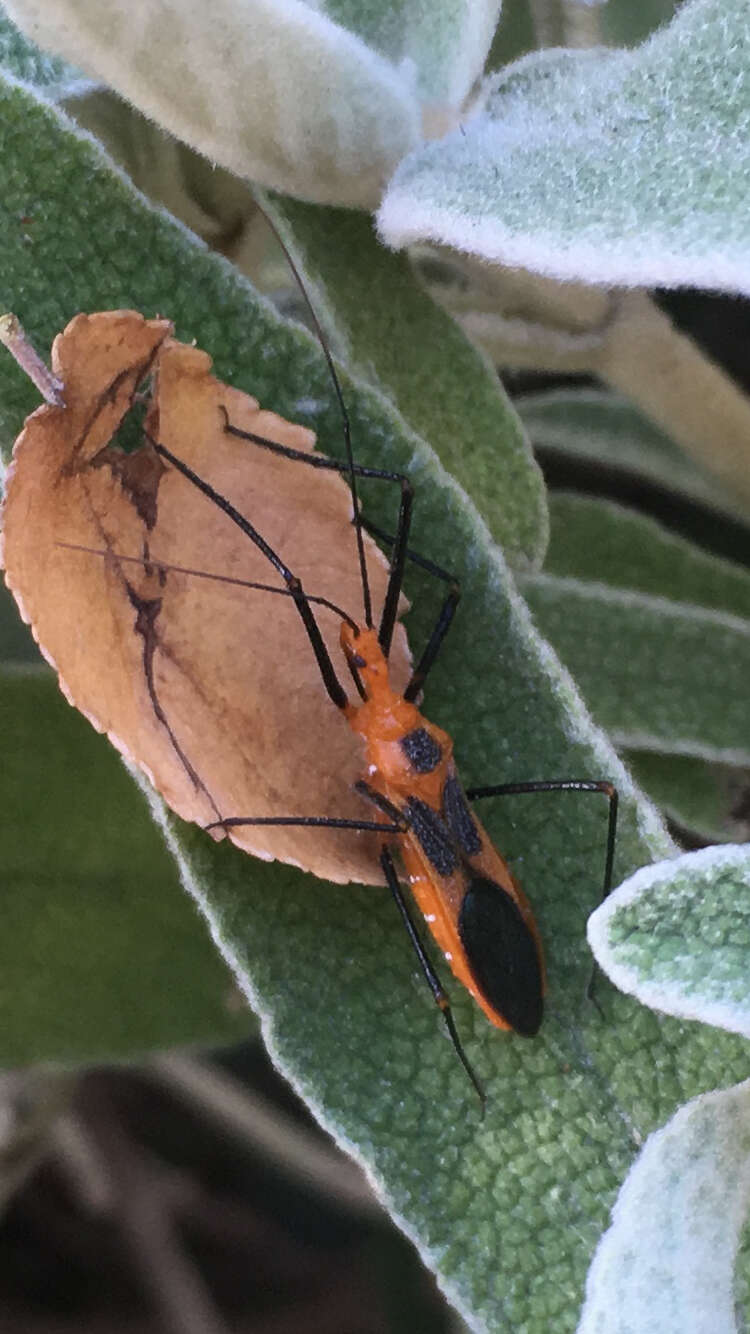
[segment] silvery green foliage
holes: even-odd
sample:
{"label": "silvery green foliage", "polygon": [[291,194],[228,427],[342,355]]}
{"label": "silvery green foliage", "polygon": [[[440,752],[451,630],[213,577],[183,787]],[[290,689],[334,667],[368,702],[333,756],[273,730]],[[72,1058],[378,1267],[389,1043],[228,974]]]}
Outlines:
{"label": "silvery green foliage", "polygon": [[732,1276],[750,1192],[750,1083],[698,1097],[681,1109],[665,1126],[650,1136],[626,1179],[612,1213],[612,1224],[601,1240],[589,1273],[586,1301],[577,1334],[733,1334],[737,1331]]}
{"label": "silvery green foliage", "polygon": [[[459,1068],[411,974],[409,957],[388,903],[368,889],[322,887],[288,868],[255,863],[169,821],[171,848],[214,938],[185,935],[207,989],[204,997],[175,995],[175,1014],[155,1033],[146,1017],[121,1046],[220,1031],[208,949],[217,943],[260,1012],[274,1058],[338,1140],[364,1163],[387,1204],[475,1329],[539,1332],[574,1329],[587,1265],[638,1145],[688,1097],[745,1073],[745,851],[677,859],[633,878],[654,888],[653,899],[613,900],[595,916],[591,937],[616,982],[666,1011],[724,1025],[728,1033],[664,1018],[603,986],[606,1024],[583,999],[590,963],[582,928],[601,879],[605,803],[565,796],[532,809],[524,797],[489,807],[485,820],[531,892],[548,945],[549,1019],[533,1045],[494,1032],[459,991],[455,1013],[491,1094],[486,1122],[476,1122]],[[739,4],[691,0],[666,29],[632,52],[535,54],[487,83],[472,115],[463,112],[493,35],[495,0],[327,0],[221,0],[211,7],[160,0],[11,0],[12,14],[46,49],[112,86],[163,127],[241,176],[311,200],[374,207],[397,167],[380,218],[389,241],[418,235],[587,281],[697,280],[746,290],[748,12]],[[617,876],[674,848],[584,710],[573,681],[531,623],[491,539],[508,540],[509,515],[536,560],[544,543],[536,485],[514,486],[503,519],[493,517],[498,457],[473,395],[474,448],[454,467],[468,496],[448,478],[427,449],[441,406],[428,396],[431,367],[452,351],[429,312],[424,340],[401,328],[402,347],[437,340],[420,364],[429,386],[407,423],[372,386],[374,358],[356,357],[370,386],[344,381],[361,459],[410,471],[419,495],[415,545],[463,577],[462,621],[430,683],[428,705],[452,730],[470,782],[575,774],[616,779],[623,795]],[[182,333],[214,351],[219,369],[288,415],[305,410],[325,439],[340,429],[323,360],[301,333],[279,322],[223,260],[210,256],[135,193],[90,144],[10,79],[2,89],[4,299],[17,307],[41,345],[78,309],[123,303],[173,314]],[[750,673],[750,627],[742,578],[621,514],[567,505],[591,568],[563,568],[553,533],[552,566],[523,585],[540,623],[620,742],[701,764],[750,760],[745,687]],[[584,1330],[645,1330],[657,1312],[660,1330],[687,1329],[703,1298],[689,1284],[700,1276],[715,1313],[730,1310],[734,1242],[745,1197],[741,1167],[733,1180],[724,1155],[662,1157],[704,1201],[734,1188],[723,1247],[707,1275],[678,1221],[687,1197],[649,1168],[646,1195],[619,1211],[592,1273]],[[622,404],[592,394],[525,405],[526,424],[560,452],[632,459],[643,473],[727,516],[740,509]],[[52,985],[20,1014],[8,992],[7,1060],[60,1056],[60,995]],[[75,72],[9,40],[4,62],[51,98],[69,91]],[[6,947],[25,962],[53,908],[51,896],[17,897]],[[648,579],[632,561],[625,584],[597,554],[592,535],[599,525],[651,552]],[[74,1057],[116,1049],[99,1029],[111,974],[102,970],[102,1007],[87,1007],[66,1050]],[[0,424],[7,444],[33,398],[9,365],[0,366]],[[732,1113],[722,1120],[728,1152],[746,1161],[744,1121]],[[524,462],[517,421],[504,409],[505,448]],[[410,625],[424,638],[431,619],[418,596]],[[620,0],[623,39],[642,35],[644,5],[632,30]],[[99,958],[100,919],[91,914],[87,928]],[[174,197],[183,183],[181,152],[174,153]],[[378,313],[385,329],[389,293],[382,279]],[[34,801],[36,753],[30,756],[27,801]],[[126,908],[150,930],[137,895]],[[462,116],[463,129],[425,146]],[[18,874],[13,838],[2,854]],[[58,839],[49,854],[59,880]]]}
{"label": "silvery green foliage", "polygon": [[750,176],[750,80],[750,10],[721,0],[694,0],[681,8],[672,23],[634,51],[535,52],[489,80],[472,115],[442,141],[415,148],[397,170],[378,213],[381,235],[394,247],[427,239],[494,261],[528,268],[554,277],[620,285],[684,283],[750,293],[749,228],[746,201]]}
{"label": "silvery green foliage", "polygon": [[424,125],[444,128],[455,123],[455,114],[481,70],[494,29],[498,0],[408,0],[397,6],[373,6],[357,0],[332,0],[327,6],[296,0],[219,0],[208,7],[199,0],[138,0],[102,5],[96,0],[9,0],[8,13],[40,46],[65,56],[114,89],[180,139],[241,176],[314,201],[373,206],[399,160],[420,142]]}
{"label": "silvery green foliage", "polygon": [[683,1018],[694,1019],[750,1037],[750,1013],[747,979],[750,968],[750,847],[744,844],[707,848],[643,868],[625,881],[589,919],[588,938],[599,965],[621,990],[633,995],[654,1009]]}
{"label": "silvery green foliage", "polygon": [[729,489],[722,487],[684,453],[674,441],[621,396],[593,388],[561,388],[527,395],[516,400],[516,407],[534,444],[581,461],[631,473],[645,485],[653,484],[689,500],[694,500],[725,515],[743,516],[742,505]]}

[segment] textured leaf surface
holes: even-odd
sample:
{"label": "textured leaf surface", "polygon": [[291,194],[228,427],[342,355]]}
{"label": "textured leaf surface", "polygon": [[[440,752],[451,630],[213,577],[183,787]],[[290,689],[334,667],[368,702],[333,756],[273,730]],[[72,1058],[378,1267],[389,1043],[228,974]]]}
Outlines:
{"label": "textured leaf surface", "polygon": [[146,0],[105,6],[73,0],[9,0],[8,13],[38,45],[67,58],[113,88],[173,134],[236,174],[311,198],[360,205],[376,200],[396,163],[419,139],[420,119],[412,65],[399,70],[352,33],[330,21],[317,7],[298,0],[221,0],[210,7],[167,0]]}
{"label": "textured leaf surface", "polygon": [[736,765],[750,764],[750,729],[747,706],[747,683],[750,670],[750,620],[590,582],[541,575],[524,578],[521,585],[539,626],[578,681],[595,717],[624,747],[688,754]]}
{"label": "textured leaf surface", "polygon": [[637,871],[590,917],[588,938],[599,964],[618,987],[653,1008],[750,1036],[750,1004],[747,981],[750,958],[750,845],[727,845],[707,848]]}
{"label": "textured leaf surface", "polygon": [[46,54],[24,36],[0,9],[0,66],[17,77],[50,95],[79,83],[83,77],[79,72],[57,56]]}
{"label": "textured leaf surface", "polygon": [[656,804],[685,830],[698,835],[707,842],[742,841],[750,837],[750,770],[708,762],[694,757],[633,750],[627,752],[626,762],[638,782]]}
{"label": "textured leaf surface", "polygon": [[228,970],[209,945],[203,924],[182,891],[175,870],[142,799],[110,747],[63,699],[51,674],[42,668],[23,671],[0,669],[0,727],[3,750],[0,778],[3,836],[0,844],[3,926],[0,941],[0,1061],[6,1068],[31,1061],[105,1061],[187,1042],[217,1043],[241,1039],[251,1024]]}
{"label": "textured leaf surface", "polygon": [[[583,999],[590,961],[583,928],[603,870],[604,803],[565,795],[541,801],[525,797],[484,805],[482,815],[532,897],[548,947],[550,982],[548,1013],[540,1038],[530,1043],[493,1031],[465,996],[454,995],[457,1021],[491,1097],[484,1124],[418,976],[391,904],[375,889],[327,886],[290,869],[256,862],[169,821],[184,872],[217,940],[264,1016],[264,1031],[277,1061],[339,1141],[364,1162],[392,1210],[440,1276],[440,1281],[478,1328],[536,1334],[575,1329],[586,1268],[625,1171],[643,1137],[688,1097],[741,1073],[747,1054],[742,1039],[664,1020],[602,986],[606,1023]],[[338,448],[341,427],[320,353],[305,334],[281,323],[232,271],[143,204],[92,150],[14,87],[3,91],[0,124],[6,179],[2,227],[4,304],[16,308],[40,347],[79,308],[133,307],[174,316],[180,337],[197,339],[215,355],[216,371],[285,415],[317,427],[323,446]],[[624,794],[618,875],[671,850],[649,806],[638,804],[613,752],[590,727],[569,679],[534,634],[482,524],[464,498],[376,394],[345,382],[358,454],[367,461],[409,467],[418,489],[415,545],[440,561],[449,548],[465,585],[458,625],[429,684],[427,707],[437,722],[451,727],[465,778],[471,782],[590,773],[615,779]],[[0,433],[8,444],[35,396],[4,360],[0,364]],[[417,574],[412,583],[411,638],[419,645],[440,600],[432,581]],[[34,246],[25,242],[17,217],[29,198],[39,199]],[[376,492],[366,497],[367,511],[385,524],[393,519]]]}
{"label": "textured leaf surface", "polygon": [[635,408],[613,394],[591,389],[550,391],[526,396],[516,401],[516,405],[534,445],[582,460],[590,466],[632,474],[672,495],[676,494],[701,503],[723,514],[741,516],[747,521],[747,514],[730,494],[721,489],[714,480],[700,470],[670,438],[651,423]]}
{"label": "textured leaf surface", "polygon": [[335,22],[354,33],[397,68],[412,65],[420,100],[428,104],[459,106],[481,72],[497,19],[501,0],[400,0],[396,3],[374,5],[365,0],[325,0],[320,8]]}
{"label": "textured leaf surface", "polygon": [[651,1135],[624,1184],[614,1208],[611,1227],[600,1244],[587,1282],[587,1301],[578,1334],[718,1334],[733,1334],[738,1329],[732,1285],[733,1269],[750,1193],[750,1085],[746,1084],[696,1098],[678,1112],[665,1127]]}
{"label": "textured leaf surface", "polygon": [[627,589],[688,604],[724,611],[750,620],[750,572],[740,566],[713,556],[670,532],[649,518],[620,506],[584,496],[557,494],[550,499],[551,537],[544,572],[565,578],[595,579],[614,588]]}
{"label": "textured leaf surface", "polygon": [[[444,466],[470,494],[511,563],[523,568],[536,567],[545,553],[548,529],[543,481],[514,408],[506,396],[495,371],[468,341],[454,321],[433,301],[416,278],[408,260],[387,251],[377,241],[368,218],[350,211],[323,209],[275,197],[268,204],[315,284],[317,306],[329,314],[328,324],[349,365],[389,396],[409,427],[430,441]],[[450,568],[450,553],[445,551],[443,560]]]}
{"label": "textured leaf surface", "polygon": [[686,284],[749,293],[747,194],[750,166],[747,120],[750,109],[750,26],[746,5],[727,6],[723,0],[693,0],[681,7],[673,21],[634,51],[540,52],[528,56],[487,83],[479,110],[444,140],[416,148],[398,168],[379,211],[378,225],[387,243],[399,247],[416,240],[438,242],[488,259],[560,278],[621,285]]}

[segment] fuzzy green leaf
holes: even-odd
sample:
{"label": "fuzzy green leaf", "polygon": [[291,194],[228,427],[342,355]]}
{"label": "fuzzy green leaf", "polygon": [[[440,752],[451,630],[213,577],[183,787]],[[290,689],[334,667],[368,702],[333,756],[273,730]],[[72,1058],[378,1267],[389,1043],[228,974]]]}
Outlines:
{"label": "fuzzy green leaf", "polygon": [[51,674],[44,668],[22,670],[0,669],[0,726],[3,760],[0,770],[0,805],[4,816],[0,850],[3,914],[0,951],[0,1062],[5,1068],[37,1060],[73,1062],[106,1061],[188,1042],[231,1042],[243,1037],[251,1026],[229,972],[211,948],[202,922],[183,894],[174,867],[140,797],[112,749],[62,697]]}
{"label": "fuzzy green leaf", "polygon": [[[352,369],[388,395],[409,427],[430,441],[445,467],[469,493],[512,564],[533,569],[543,558],[548,532],[544,485],[520,422],[495,373],[454,322],[424,291],[407,259],[392,254],[378,243],[368,218],[355,212],[321,208],[275,197],[267,202],[287,240],[314,284],[315,302]],[[443,562],[451,566],[448,551]]]}
{"label": "fuzzy green leaf", "polygon": [[673,16],[679,0],[640,0],[635,4],[630,0],[608,0],[602,5],[601,12],[602,34],[608,46],[632,46],[644,40],[652,30],[668,22]]}
{"label": "fuzzy green leaf", "polygon": [[633,51],[548,51],[531,54],[487,82],[478,110],[447,138],[418,147],[402,162],[388,188],[377,219],[385,242],[398,248],[414,241],[435,241],[495,262],[529,269],[557,278],[620,285],[691,285],[750,293],[750,225],[745,205],[750,179],[750,143],[746,129],[750,112],[750,22],[746,5],[727,6],[724,0],[688,0],[671,23]]}
{"label": "fuzzy green leaf", "polygon": [[631,750],[626,753],[626,761],[635,778],[654,803],[685,830],[700,837],[704,842],[741,841],[750,837],[750,770],[709,762],[690,756]]}
{"label": "fuzzy green leaf", "polygon": [[13,598],[3,584],[0,588],[0,665],[25,663],[40,666],[42,661],[37,647],[28,628],[19,619],[17,608]]}
{"label": "fuzzy green leaf", "polygon": [[622,479],[629,474],[669,493],[696,501],[722,514],[747,519],[747,512],[709,476],[701,471],[672,440],[627,402],[610,393],[592,389],[559,389],[526,396],[516,401],[516,406],[535,447],[579,459],[597,471],[603,468]]}
{"label": "fuzzy green leaf", "polygon": [[747,708],[747,683],[750,670],[750,620],[590,582],[539,575],[522,579],[523,592],[541,629],[580,684],[595,717],[623,747],[687,754],[735,765],[750,764],[750,721]]}
{"label": "fuzzy green leaf", "polygon": [[598,963],[618,988],[654,1009],[750,1036],[750,996],[747,979],[750,966],[750,845],[728,845],[706,848],[640,870],[622,884],[589,919],[588,938]]}
{"label": "fuzzy green leaf", "polygon": [[320,7],[333,22],[354,33],[397,68],[412,64],[420,101],[427,104],[459,107],[481,73],[497,20],[501,0],[481,0],[471,3],[466,0],[431,0],[428,6],[421,0],[404,0],[374,5],[365,0],[324,0]]}
{"label": "fuzzy green leaf", "polygon": [[587,1299],[578,1334],[704,1334],[735,1334],[738,1329],[732,1277],[750,1193],[750,1084],[745,1084],[696,1098],[678,1112],[667,1125],[650,1136],[624,1184],[613,1211],[612,1224],[598,1248],[587,1282]]}
{"label": "fuzzy green leaf", "polygon": [[83,77],[79,71],[56,56],[47,55],[23,35],[0,9],[0,67],[50,96],[59,95],[65,90],[82,85]]}
{"label": "fuzzy green leaf", "polygon": [[376,202],[386,179],[405,152],[419,141],[421,112],[416,92],[416,71],[409,59],[400,69],[354,33],[330,20],[320,7],[297,0],[225,0],[210,7],[167,0],[101,5],[95,0],[9,0],[8,11],[24,32],[43,47],[76,62],[178,138],[240,176],[313,199],[359,205]]}
{"label": "fuzzy green leaf", "polygon": [[560,577],[596,580],[611,586],[723,611],[750,620],[750,572],[739,566],[711,555],[641,514],[601,500],[575,495],[557,494],[550,499],[551,537],[544,571]]}
{"label": "fuzzy green leaf", "polygon": [[[484,803],[482,815],[532,896],[547,947],[549,974],[548,1014],[539,1039],[529,1042],[493,1030],[459,988],[453,988],[456,1020],[490,1096],[484,1123],[418,974],[392,904],[377,888],[324,885],[291,868],[259,862],[169,818],[170,837],[188,884],[239,981],[262,1013],[264,1032],[276,1061],[338,1141],[364,1163],[395,1216],[439,1274],[441,1284],[477,1328],[538,1334],[575,1329],[587,1264],[638,1142],[689,1096],[740,1074],[747,1055],[741,1039],[655,1019],[650,1012],[602,986],[604,1021],[584,999],[590,962],[583,925],[602,876],[607,803],[565,793]],[[216,357],[217,371],[279,412],[316,427],[326,448],[340,441],[340,420],[321,353],[305,332],[282,322],[228,266],[144,203],[93,149],[51,111],[12,85],[1,92],[0,135],[5,181],[1,229],[4,304],[15,307],[41,348],[76,310],[127,305],[174,316],[180,337],[194,337]],[[617,854],[617,876],[672,849],[649,804],[639,801],[613,752],[589,722],[569,678],[537,637],[475,510],[380,396],[343,378],[360,460],[409,470],[417,490],[414,545],[441,562],[448,550],[464,585],[464,603],[427,690],[430,715],[451,728],[467,782],[564,775],[609,777],[621,787],[623,814]],[[7,359],[0,361],[0,437],[10,440],[36,397]],[[407,588],[415,603],[409,630],[418,648],[433,620],[440,591],[418,570]],[[36,199],[33,245],[24,240],[18,217]],[[392,522],[392,509],[367,494],[365,504],[377,522]]]}

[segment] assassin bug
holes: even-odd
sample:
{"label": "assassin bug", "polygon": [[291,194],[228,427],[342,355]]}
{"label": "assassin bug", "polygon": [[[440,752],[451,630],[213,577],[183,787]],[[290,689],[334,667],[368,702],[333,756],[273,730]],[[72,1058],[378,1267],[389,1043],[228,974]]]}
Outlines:
{"label": "assassin bug", "polygon": [[[413,498],[411,485],[405,475],[355,464],[347,409],[332,357],[299,273],[272,223],[305,301],[325,356],[341,415],[346,452],[344,461],[303,453],[233,426],[225,415],[226,432],[296,463],[343,473],[350,486],[364,609],[362,626],[341,610],[341,646],[361,700],[352,703],[340,682],[302,583],[244,515],[157,439],[151,441],[158,454],[222,510],[260,550],[287,585],[278,591],[292,598],[303,623],[328,697],[365,743],[367,776],[356,788],[387,820],[358,821],[319,817],[230,815],[208,826],[226,829],[243,825],[285,825],[342,827],[384,834],[379,862],[433,996],[441,1011],[455,1049],[482,1102],[485,1096],[460,1042],[444,988],[424,946],[400,882],[394,852],[398,854],[413,895],[449,967],[495,1026],[529,1037],[537,1034],[542,1020],[545,976],[542,946],[530,905],[506,864],[469,808],[470,801],[491,796],[561,791],[596,792],[608,798],[609,816],[602,898],[611,888],[618,801],[616,789],[607,781],[560,779],[500,784],[463,791],[453,765],[451,737],[423,717],[415,703],[454,618],[459,599],[459,586],[447,571],[411,551],[408,544]],[[388,660],[407,559],[449,585],[432,632],[403,695],[389,681]],[[397,533],[393,539],[362,520],[356,479],[384,479],[401,489]],[[365,528],[392,546],[388,586],[379,622],[375,629],[362,537]]]}

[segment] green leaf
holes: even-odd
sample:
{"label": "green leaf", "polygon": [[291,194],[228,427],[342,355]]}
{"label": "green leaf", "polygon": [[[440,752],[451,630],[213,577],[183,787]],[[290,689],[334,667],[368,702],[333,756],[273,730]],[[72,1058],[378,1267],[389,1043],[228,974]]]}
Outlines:
{"label": "green leaf", "polygon": [[644,1004],[662,1012],[704,1022],[750,1037],[750,1006],[747,981],[750,956],[750,845],[728,845],[706,848],[640,870],[621,885],[589,919],[588,938],[598,963],[619,989],[635,996]]}
{"label": "green leaf", "polygon": [[315,6],[287,0],[228,0],[219,7],[173,0],[150,0],[142,14],[135,16],[132,5],[74,0],[10,0],[6,8],[22,29],[39,44],[79,64],[181,140],[241,176],[313,199],[359,206],[376,203],[386,179],[405,152],[419,141],[420,117],[413,66],[398,69],[352,33],[334,23]]}
{"label": "green leaf", "polygon": [[747,513],[736,500],[697,467],[678,445],[627,402],[610,393],[592,389],[560,389],[526,396],[516,400],[516,406],[534,445],[580,460],[596,468],[600,465],[623,475],[632,474],[675,495],[694,500],[722,514],[747,519]]}
{"label": "green leaf", "polygon": [[[376,240],[369,218],[351,211],[324,209],[275,196],[266,202],[288,242],[315,286],[315,302],[352,369],[386,393],[410,428],[429,441],[447,470],[467,490],[512,564],[534,569],[543,559],[548,529],[543,482],[520,423],[492,367],[468,341],[454,321],[425,292],[408,261],[385,250]],[[443,561],[451,566],[448,552]]]}
{"label": "green leaf", "polygon": [[539,626],[578,681],[597,721],[624,747],[690,755],[736,765],[750,764],[750,720],[747,708],[747,683],[750,671],[750,620],[590,582],[539,575],[522,579],[522,589]]}
{"label": "green leaf", "polygon": [[632,46],[644,40],[652,30],[666,23],[673,17],[678,0],[640,0],[635,4],[630,0],[608,0],[601,7],[603,37],[610,46]]}
{"label": "green leaf", "polygon": [[371,48],[393,64],[396,69],[412,65],[420,101],[437,106],[460,107],[482,69],[495,27],[501,0],[483,0],[469,4],[464,0],[432,0],[427,7],[419,0],[396,0],[374,5],[365,0],[325,0],[320,7],[331,20],[357,35]]}
{"label": "green leaf", "polygon": [[23,35],[2,10],[0,10],[0,66],[9,73],[49,95],[58,95],[62,90],[82,84],[83,79],[81,72],[58,57],[47,55]]}
{"label": "green leaf", "polygon": [[182,894],[174,868],[142,800],[113,750],[61,696],[52,674],[41,668],[24,670],[0,669],[0,732],[4,757],[0,770],[0,798],[4,827],[0,856],[4,924],[0,940],[0,1061],[6,1068],[33,1061],[107,1061],[182,1043],[234,1041],[247,1034],[253,1022],[233,988],[231,975],[213,950],[198,915]]}
{"label": "green leaf", "polygon": [[743,1085],[698,1097],[683,1108],[663,1128],[650,1136],[623,1186],[613,1212],[611,1226],[599,1246],[588,1279],[586,1304],[577,1334],[695,1334],[735,1334],[738,1328],[732,1278],[750,1193],[750,1084]]}
{"label": "green leaf", "polygon": [[41,665],[39,651],[28,628],[19,619],[17,607],[13,598],[3,584],[0,588],[0,666],[10,663],[23,663]]}
{"label": "green leaf", "polygon": [[[324,885],[291,868],[256,861],[168,818],[172,846],[215,939],[259,1008],[273,1056],[336,1139],[362,1163],[448,1293],[476,1327],[533,1334],[574,1330],[587,1264],[638,1142],[687,1098],[742,1071],[747,1048],[738,1038],[662,1020],[603,986],[600,997],[606,1020],[584,1000],[590,961],[583,924],[602,879],[607,803],[567,793],[482,803],[485,822],[530,892],[548,948],[548,1015],[539,1038],[529,1043],[492,1029],[461,989],[453,988],[457,1024],[490,1095],[484,1123],[416,969],[393,906],[378,888]],[[280,321],[234,272],[138,197],[83,138],[16,87],[1,91],[0,134],[5,181],[0,227],[5,305],[14,306],[41,348],[76,310],[127,305],[173,315],[182,338],[194,337],[215,356],[218,372],[255,393],[264,405],[316,427],[326,448],[340,443],[340,421],[323,358],[306,333]],[[623,811],[617,854],[618,876],[672,849],[649,804],[639,800],[615,755],[587,718],[570,679],[536,635],[475,510],[380,396],[343,378],[359,459],[409,471],[417,487],[414,546],[442,563],[447,551],[464,583],[464,602],[427,691],[430,715],[451,729],[467,782],[592,774],[619,784]],[[10,440],[36,397],[7,359],[0,362],[0,434]],[[410,633],[418,648],[433,621],[440,593],[423,571],[410,580]],[[28,972],[56,964],[24,953],[26,939],[14,931],[11,939]],[[35,199],[34,243],[25,242],[17,216]],[[381,523],[393,520],[374,495],[365,505]],[[38,806],[36,774],[25,795],[30,808]]]}
{"label": "green leaf", "polygon": [[674,20],[633,51],[548,51],[531,54],[487,82],[477,111],[446,139],[416,147],[400,165],[387,190],[377,218],[382,237],[395,248],[416,241],[436,242],[497,262],[564,279],[618,285],[692,285],[746,293],[750,291],[750,226],[745,204],[750,176],[750,145],[748,141],[750,30],[745,5],[726,6],[725,0],[692,0],[681,6]]}
{"label": "green leaf", "polygon": [[750,837],[750,770],[712,763],[694,757],[633,750],[626,753],[626,761],[636,780],[653,802],[685,830],[697,835],[706,842],[741,841]]}
{"label": "green leaf", "polygon": [[557,493],[550,499],[551,537],[544,571],[560,577],[597,580],[615,588],[626,589],[727,612],[750,620],[750,573],[742,567],[710,555],[698,547],[674,535],[652,520],[631,510],[593,498]]}

